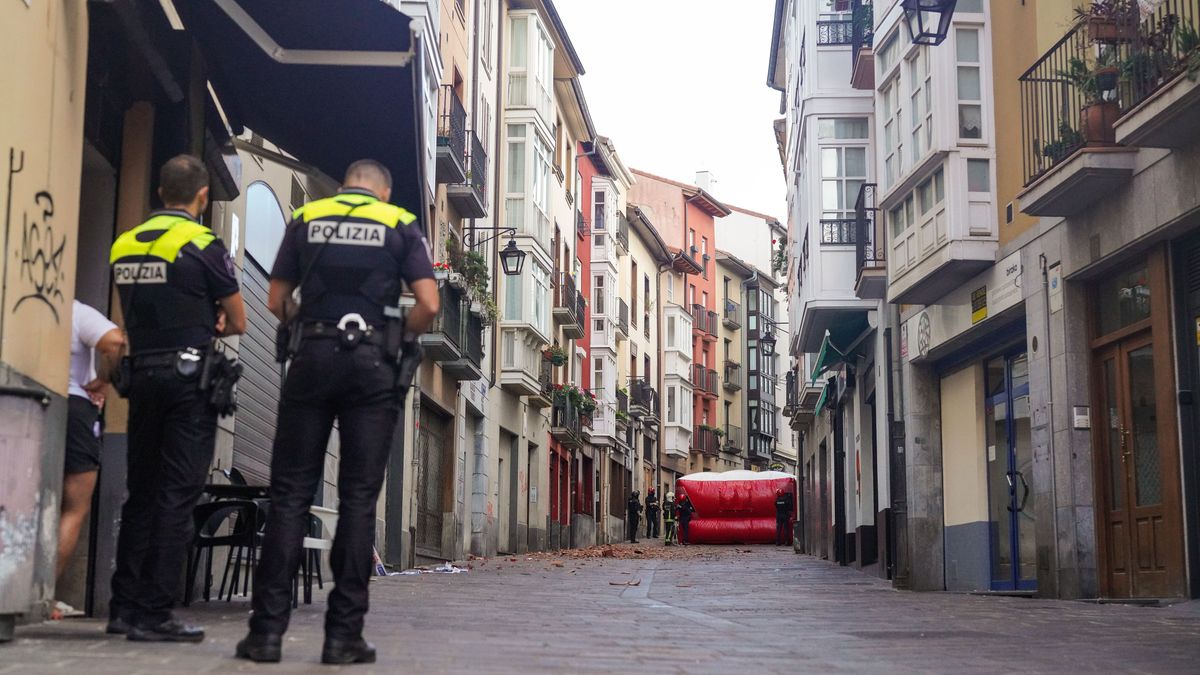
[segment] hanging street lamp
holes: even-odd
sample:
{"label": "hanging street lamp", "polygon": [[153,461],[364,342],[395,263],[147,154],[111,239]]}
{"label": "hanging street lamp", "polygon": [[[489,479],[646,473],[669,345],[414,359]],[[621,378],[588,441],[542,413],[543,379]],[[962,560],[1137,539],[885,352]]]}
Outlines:
{"label": "hanging street lamp", "polygon": [[939,45],[946,39],[953,16],[957,0],[902,0],[905,21],[913,44],[934,46]]}
{"label": "hanging street lamp", "polygon": [[524,262],[527,254],[518,248],[515,239],[510,239],[507,245],[499,254],[500,259],[504,274],[510,276],[517,276],[521,274]]}

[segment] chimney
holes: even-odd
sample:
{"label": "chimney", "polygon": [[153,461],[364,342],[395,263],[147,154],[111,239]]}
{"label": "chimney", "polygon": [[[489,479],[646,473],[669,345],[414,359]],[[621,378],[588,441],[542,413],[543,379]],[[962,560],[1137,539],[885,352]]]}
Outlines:
{"label": "chimney", "polygon": [[708,192],[712,192],[712,186],[717,182],[710,171],[704,170],[696,172],[695,180],[696,186]]}

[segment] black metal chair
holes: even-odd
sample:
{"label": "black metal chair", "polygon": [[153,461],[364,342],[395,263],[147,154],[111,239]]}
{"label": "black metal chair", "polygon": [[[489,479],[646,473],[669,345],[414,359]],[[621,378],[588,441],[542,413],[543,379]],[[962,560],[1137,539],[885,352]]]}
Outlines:
{"label": "black metal chair", "polygon": [[[193,511],[194,533],[192,547],[189,551],[184,603],[185,607],[191,603],[201,556],[207,551],[203,600],[210,601],[213,580],[212,567],[214,549],[221,546],[228,547],[227,561],[217,597],[224,595],[226,582],[231,581],[227,600],[231,600],[240,580],[243,584],[243,594],[249,593],[252,571],[256,562],[261,518],[259,505],[251,500],[220,500],[197,505]],[[249,570],[242,579],[243,554]],[[221,528],[229,522],[229,530],[222,533]]]}

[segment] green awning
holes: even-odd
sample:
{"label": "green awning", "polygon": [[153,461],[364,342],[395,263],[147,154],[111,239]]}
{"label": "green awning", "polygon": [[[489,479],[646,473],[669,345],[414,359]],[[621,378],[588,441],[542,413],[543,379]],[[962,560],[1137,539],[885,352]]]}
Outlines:
{"label": "green awning", "polygon": [[829,392],[831,385],[827,382],[825,386],[822,388],[822,392],[818,400],[813,414],[819,416],[828,398]]}
{"label": "green awning", "polygon": [[821,348],[818,353],[810,378],[811,382],[815,383],[821,374],[845,361],[845,354],[832,343],[830,334],[827,332],[822,343]]}

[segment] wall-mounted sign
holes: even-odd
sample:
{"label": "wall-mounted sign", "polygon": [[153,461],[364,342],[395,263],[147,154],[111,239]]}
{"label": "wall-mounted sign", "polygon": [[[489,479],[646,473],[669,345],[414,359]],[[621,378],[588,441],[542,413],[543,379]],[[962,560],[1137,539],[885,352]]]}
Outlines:
{"label": "wall-mounted sign", "polygon": [[976,324],[988,317],[988,306],[987,287],[983,286],[971,292],[971,321],[972,325]]}
{"label": "wall-mounted sign", "polygon": [[1088,406],[1073,406],[1072,411],[1073,428],[1076,430],[1085,430],[1090,429],[1090,410]]}
{"label": "wall-mounted sign", "polygon": [[1055,263],[1049,267],[1048,274],[1049,298],[1050,310],[1052,313],[1060,311],[1063,306],[1063,282],[1061,274],[1061,263]]}

